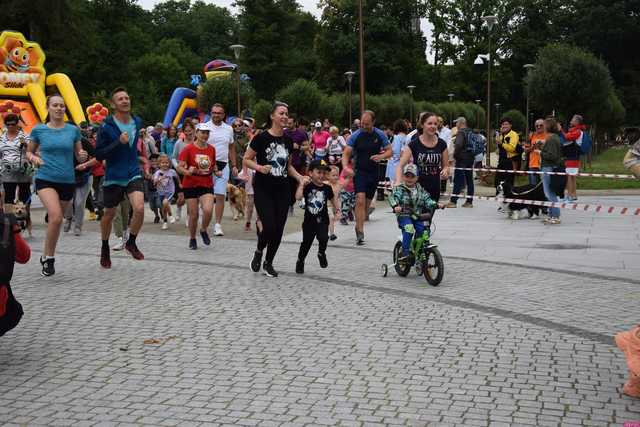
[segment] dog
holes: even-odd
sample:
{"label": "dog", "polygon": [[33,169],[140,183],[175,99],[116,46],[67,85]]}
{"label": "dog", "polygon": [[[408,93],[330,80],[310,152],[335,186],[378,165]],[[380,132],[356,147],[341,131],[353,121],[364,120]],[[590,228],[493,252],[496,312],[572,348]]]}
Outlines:
{"label": "dog", "polygon": [[238,220],[240,216],[244,217],[245,204],[246,200],[246,193],[244,188],[236,186],[232,184],[228,183],[227,186],[227,195],[229,203],[233,216],[233,220],[236,221]]}
{"label": "dog", "polygon": [[[528,201],[538,201],[543,202],[547,201],[541,181],[535,185],[529,184],[521,186],[510,187],[512,185],[505,181],[501,181],[498,187],[498,197],[527,200]],[[510,219],[517,220],[526,217],[532,219],[536,219],[547,209],[540,206],[511,202],[506,203],[501,204],[502,211],[505,212]]]}
{"label": "dog", "polygon": [[21,231],[27,231],[30,238],[32,236],[32,225],[29,206],[24,203],[18,200],[15,204],[11,205],[7,205],[7,212],[13,212],[17,223]]}

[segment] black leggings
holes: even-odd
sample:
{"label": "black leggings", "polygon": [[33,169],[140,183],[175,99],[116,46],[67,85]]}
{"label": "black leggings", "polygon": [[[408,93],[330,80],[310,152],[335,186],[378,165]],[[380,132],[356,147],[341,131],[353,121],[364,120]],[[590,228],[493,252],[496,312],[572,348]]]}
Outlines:
{"label": "black leggings", "polygon": [[14,204],[16,197],[16,187],[18,190],[18,200],[26,204],[29,200],[31,195],[30,187],[30,183],[3,182],[5,197],[4,204]]}
{"label": "black leggings", "polygon": [[283,234],[289,210],[291,194],[288,180],[285,185],[277,186],[270,189],[266,189],[259,187],[254,187],[254,204],[260,221],[262,225],[262,230],[258,235],[258,239],[257,250],[261,252],[266,248],[265,262],[272,264],[280,244]]}
{"label": "black leggings", "polygon": [[302,228],[303,232],[303,240],[300,247],[298,257],[299,260],[303,260],[306,258],[315,238],[318,238],[319,245],[318,254],[324,254],[326,250],[328,242],[328,223],[307,222],[303,222]]}

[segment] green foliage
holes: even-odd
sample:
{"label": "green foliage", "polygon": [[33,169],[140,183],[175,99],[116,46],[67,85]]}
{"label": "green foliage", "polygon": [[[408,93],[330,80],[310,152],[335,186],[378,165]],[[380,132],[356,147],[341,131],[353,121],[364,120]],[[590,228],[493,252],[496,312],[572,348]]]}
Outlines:
{"label": "green foliage", "polygon": [[[528,78],[532,103],[540,110],[548,112],[555,110],[561,118],[568,119],[574,114],[581,114],[588,118],[615,121],[615,116],[620,114],[621,110],[617,104],[612,80],[607,66],[592,54],[577,47],[560,44],[552,44],[542,49],[536,63],[536,67],[530,74]],[[607,111],[603,107],[603,101],[610,100],[610,106]]]}
{"label": "green foliage", "polygon": [[500,119],[504,118],[508,118],[512,120],[512,125],[513,129],[518,133],[524,133],[526,129],[526,118],[524,114],[518,110],[513,109],[507,111],[501,115]]}
{"label": "green foliage", "polygon": [[334,94],[329,95],[323,95],[320,102],[318,110],[318,117],[327,118],[333,123],[339,125],[344,124],[346,125],[348,118],[346,118],[347,111],[346,98],[344,95]]}
{"label": "green foliage", "polygon": [[303,79],[297,79],[277,92],[276,99],[289,104],[289,114],[295,117],[305,117],[309,118],[317,116],[321,100],[323,95],[316,82]]}
{"label": "green foliage", "polygon": [[[228,115],[236,115],[237,105],[237,81],[234,73],[227,77],[210,79],[203,83],[198,91],[198,107],[204,111],[209,111],[213,104],[218,103],[223,105]],[[256,93],[248,82],[241,81],[240,88],[241,109],[244,110],[252,103]]]}
{"label": "green foliage", "polygon": [[253,113],[256,125],[261,128],[264,123],[266,123],[270,113],[272,107],[272,103],[263,99],[259,99],[253,106]]}

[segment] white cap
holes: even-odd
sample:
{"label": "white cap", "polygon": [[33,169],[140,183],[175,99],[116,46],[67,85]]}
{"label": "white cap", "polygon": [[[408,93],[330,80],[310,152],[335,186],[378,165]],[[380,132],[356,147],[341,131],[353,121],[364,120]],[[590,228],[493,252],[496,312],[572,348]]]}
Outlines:
{"label": "white cap", "polygon": [[318,120],[315,124],[315,128],[321,128],[322,126],[321,122],[319,121]]}
{"label": "white cap", "polygon": [[209,124],[209,122],[203,122],[196,124],[196,130],[205,131],[211,131],[211,127]]}

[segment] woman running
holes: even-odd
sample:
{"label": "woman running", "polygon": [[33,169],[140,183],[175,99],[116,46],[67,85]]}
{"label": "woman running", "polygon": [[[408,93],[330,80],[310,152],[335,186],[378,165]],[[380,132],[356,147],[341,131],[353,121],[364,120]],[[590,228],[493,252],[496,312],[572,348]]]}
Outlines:
{"label": "woman running", "polygon": [[291,164],[291,153],[293,149],[293,141],[283,133],[288,121],[288,108],[287,104],[276,102],[271,110],[267,125],[268,130],[255,136],[249,145],[244,157],[244,166],[256,171],[254,179],[254,200],[256,209],[262,225],[262,229],[258,234],[258,240],[257,247],[250,265],[252,271],[259,272],[262,259],[263,249],[267,249],[264,262],[262,266],[265,274],[269,277],[277,277],[278,273],[273,267],[273,262],[282,238],[289,208],[291,194],[288,176],[292,177],[300,184],[309,180],[298,173]]}
{"label": "woman running", "polygon": [[418,182],[429,194],[433,200],[438,201],[440,197],[440,179],[448,180],[449,172],[449,164],[447,147],[447,143],[438,137],[438,121],[437,116],[433,113],[425,113],[421,116],[420,123],[423,133],[414,135],[408,145],[403,149],[395,174],[395,184],[399,186],[403,168],[413,157],[413,161],[418,167],[419,173]]}
{"label": "woman running", "polygon": [[187,205],[189,220],[188,224],[190,234],[189,249],[197,250],[196,229],[198,225],[199,205],[201,206],[203,213],[200,235],[204,244],[208,246],[212,243],[207,230],[212,218],[214,201],[213,188],[213,174],[221,176],[221,172],[217,170],[215,159],[215,148],[207,143],[210,132],[210,127],[208,123],[199,123],[196,128],[196,138],[194,142],[184,147],[179,156],[178,170],[183,176],[182,185]]}
{"label": "woman running", "polygon": [[60,95],[53,95],[47,98],[46,105],[48,113],[48,120],[46,124],[39,124],[33,128],[27,152],[27,159],[38,169],[35,175],[35,189],[48,214],[48,222],[43,254],[40,258],[43,276],[50,276],[55,274],[54,261],[55,251],[63,219],[63,213],[73,196],[75,189],[75,178],[74,157],[80,163],[87,161],[87,152],[82,149],[80,129],[70,124],[65,123],[64,119],[66,107],[63,99]]}

